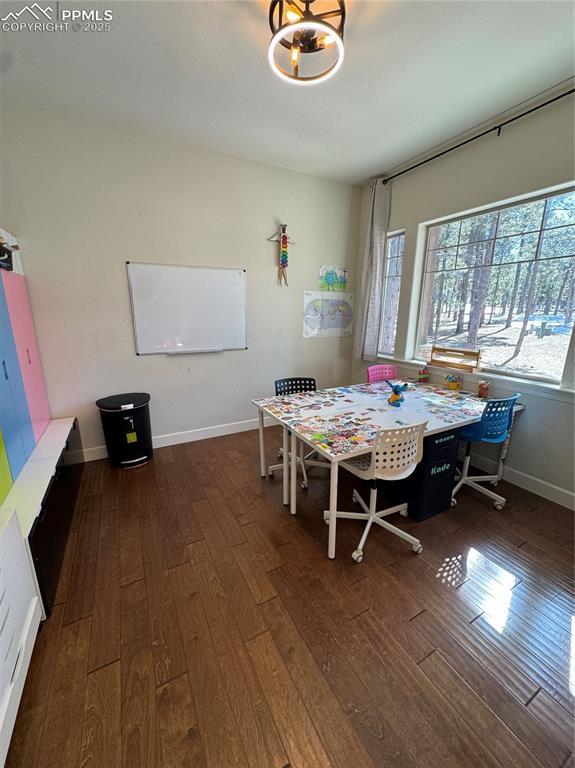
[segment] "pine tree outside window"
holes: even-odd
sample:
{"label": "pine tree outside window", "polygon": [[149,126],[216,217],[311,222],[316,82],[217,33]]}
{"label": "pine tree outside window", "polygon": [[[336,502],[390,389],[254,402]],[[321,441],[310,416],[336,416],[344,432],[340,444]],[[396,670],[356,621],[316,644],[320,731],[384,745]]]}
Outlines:
{"label": "pine tree outside window", "polygon": [[574,323],[575,297],[575,190],[546,197],[428,227],[427,235],[425,273],[419,321],[417,357],[428,359],[433,344],[458,348],[481,349],[482,368],[509,375],[535,377],[556,382],[561,380]]}
{"label": "pine tree outside window", "polygon": [[381,328],[379,342],[379,355],[394,357],[397,325],[405,237],[405,232],[389,233],[387,239],[386,269],[384,277],[384,283]]}

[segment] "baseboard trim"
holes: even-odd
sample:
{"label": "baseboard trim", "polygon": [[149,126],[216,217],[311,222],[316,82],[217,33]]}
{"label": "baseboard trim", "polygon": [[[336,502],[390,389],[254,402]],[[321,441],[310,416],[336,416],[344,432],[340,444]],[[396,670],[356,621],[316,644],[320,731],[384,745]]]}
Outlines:
{"label": "baseboard trim", "polygon": [[[245,420],[178,432],[154,436],[153,441],[154,448],[159,448],[252,430],[258,428],[258,418]],[[509,466],[504,466],[503,479],[515,485],[572,510],[575,510],[575,493],[515,469]],[[102,459],[107,457],[106,445],[101,445],[79,451],[72,451],[67,454],[67,463],[82,463]],[[497,469],[497,462],[474,453],[471,463],[487,473],[495,473]],[[265,421],[266,427],[271,425],[275,422],[266,416]]]}
{"label": "baseboard trim", "polygon": [[[509,466],[504,466],[503,479],[510,483],[556,503],[571,510],[575,510],[575,493],[563,488],[515,469]],[[471,464],[491,474],[495,474],[497,470],[497,462],[482,456],[476,454],[472,454]]]}
{"label": "baseboard trim", "polygon": [[[153,444],[154,448],[159,448],[184,443],[216,437],[252,430],[258,428],[258,418],[246,420],[179,432],[155,436],[153,439]],[[267,427],[272,424],[272,420],[268,418],[263,421]]]}
{"label": "baseboard trim", "polygon": [[[213,426],[153,436],[153,448],[159,448],[242,432],[258,428],[258,418],[222,424]],[[102,459],[107,457],[106,445],[101,445],[77,451],[71,451],[66,454],[66,463],[72,464],[92,461]],[[273,420],[266,417],[264,421],[266,427],[272,425]]]}

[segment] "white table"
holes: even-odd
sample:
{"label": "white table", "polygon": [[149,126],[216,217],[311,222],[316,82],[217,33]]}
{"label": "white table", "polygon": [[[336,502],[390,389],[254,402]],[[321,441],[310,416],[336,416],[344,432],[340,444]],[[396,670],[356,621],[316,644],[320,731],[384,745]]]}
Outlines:
{"label": "white table", "polygon": [[[283,502],[291,505],[290,512],[296,514],[296,486],[297,464],[294,460],[291,474],[289,468],[288,453],[295,457],[297,453],[297,440],[303,441],[330,462],[330,490],[328,556],[333,559],[335,554],[338,476],[339,462],[370,451],[377,432],[384,428],[407,425],[427,421],[426,436],[465,426],[480,420],[486,402],[475,396],[425,384],[411,384],[400,407],[388,405],[389,388],[384,382],[319,390],[315,392],[253,400],[259,411],[261,475],[266,477],[266,466],[264,432],[264,416],[268,416],[283,427]],[[291,448],[288,452],[288,438],[291,432]]]}

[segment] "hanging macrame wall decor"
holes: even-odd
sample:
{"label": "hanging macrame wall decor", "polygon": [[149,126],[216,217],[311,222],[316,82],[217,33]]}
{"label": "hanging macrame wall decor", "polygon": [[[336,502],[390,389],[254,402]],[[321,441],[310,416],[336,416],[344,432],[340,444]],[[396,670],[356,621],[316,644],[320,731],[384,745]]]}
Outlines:
{"label": "hanging macrame wall decor", "polygon": [[269,241],[274,242],[278,242],[280,246],[279,252],[278,271],[278,284],[288,286],[287,276],[288,258],[288,247],[290,244],[295,245],[295,242],[287,235],[287,224],[281,224],[280,229],[278,233],[268,238]]}

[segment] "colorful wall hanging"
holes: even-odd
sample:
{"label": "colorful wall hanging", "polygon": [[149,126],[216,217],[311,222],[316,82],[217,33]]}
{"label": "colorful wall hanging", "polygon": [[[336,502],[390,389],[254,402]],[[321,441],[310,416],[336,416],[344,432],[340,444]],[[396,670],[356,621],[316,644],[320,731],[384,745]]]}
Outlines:
{"label": "colorful wall hanging", "polygon": [[319,282],[319,289],[323,291],[342,292],[346,290],[347,284],[347,269],[343,267],[327,265],[321,265],[319,268],[318,278]]}
{"label": "colorful wall hanging", "polygon": [[268,240],[274,242],[280,242],[280,249],[278,267],[278,283],[281,287],[282,282],[288,287],[287,275],[288,259],[288,248],[289,244],[295,245],[295,241],[291,240],[287,233],[287,224],[281,224],[279,232],[275,235],[271,236]]}

